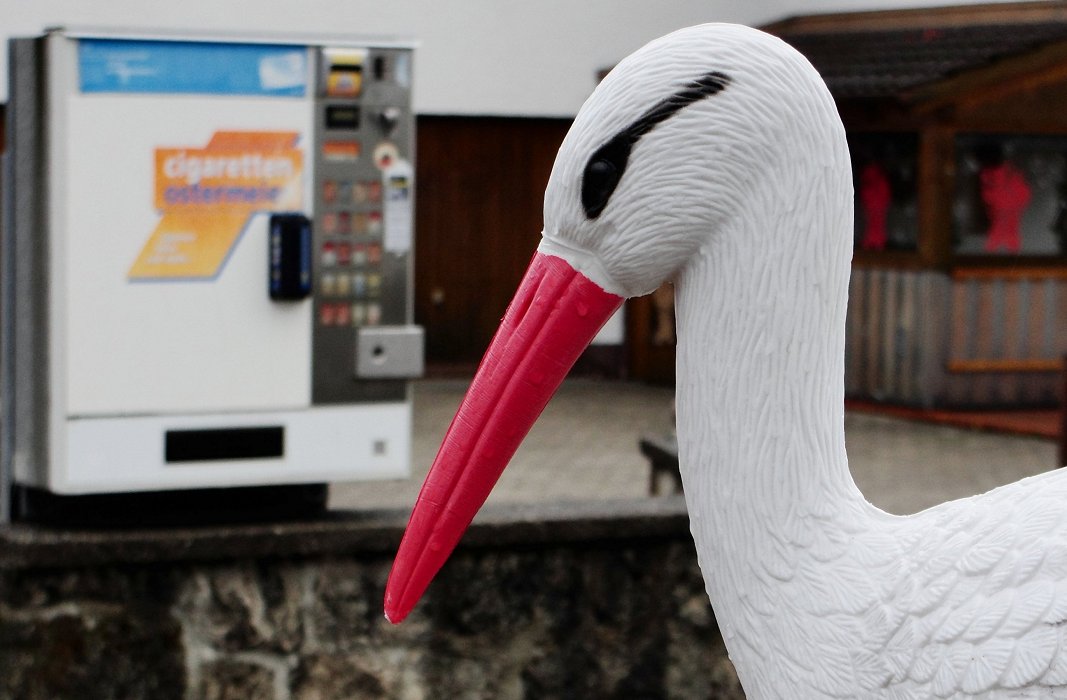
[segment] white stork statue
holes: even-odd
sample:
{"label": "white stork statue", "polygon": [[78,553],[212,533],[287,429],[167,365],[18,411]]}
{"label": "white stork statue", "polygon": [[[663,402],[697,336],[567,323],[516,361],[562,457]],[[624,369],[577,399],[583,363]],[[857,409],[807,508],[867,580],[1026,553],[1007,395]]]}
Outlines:
{"label": "white stork statue", "polygon": [[408,613],[449,554],[539,413],[585,345],[624,298],[647,294],[668,279],[676,284],[678,336],[677,413],[681,474],[700,565],[723,637],[749,698],[1067,698],[1067,470],[1058,470],[908,516],[889,515],[866,501],[847,468],[843,423],[843,362],[846,307],[853,233],[852,187],[845,135],[833,101],[817,73],[801,55],[776,38],[741,26],[710,24],[681,30],[650,43],[617,65],[585,103],[558,152],[545,195],[543,240],[462,405],[423,487],[391,573],[385,611],[396,622]]}

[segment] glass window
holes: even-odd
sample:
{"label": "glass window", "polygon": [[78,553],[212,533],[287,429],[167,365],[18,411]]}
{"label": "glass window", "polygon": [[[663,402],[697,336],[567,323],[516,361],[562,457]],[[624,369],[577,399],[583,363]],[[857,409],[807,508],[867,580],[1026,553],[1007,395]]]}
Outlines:
{"label": "glass window", "polygon": [[970,135],[958,136],[956,192],[953,210],[954,228],[953,249],[959,255],[1067,255],[1067,138],[1050,136]]}
{"label": "glass window", "polygon": [[867,133],[849,135],[849,144],[852,161],[855,202],[855,250],[876,251],[895,250],[914,251],[917,245],[918,225],[916,188],[918,139],[915,133]]}

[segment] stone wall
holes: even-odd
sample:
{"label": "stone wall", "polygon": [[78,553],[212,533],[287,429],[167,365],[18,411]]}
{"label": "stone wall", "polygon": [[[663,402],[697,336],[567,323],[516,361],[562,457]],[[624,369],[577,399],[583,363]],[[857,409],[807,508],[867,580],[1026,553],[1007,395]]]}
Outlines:
{"label": "stone wall", "polygon": [[156,700],[329,700],[351,698],[741,698],[703,589],[681,503],[673,498],[630,503],[518,508],[491,511],[479,520],[411,617],[398,627],[385,622],[380,608],[384,585],[404,514],[341,515],[316,523],[137,533],[39,531],[19,525],[0,535],[0,698],[22,699],[149,698]]}

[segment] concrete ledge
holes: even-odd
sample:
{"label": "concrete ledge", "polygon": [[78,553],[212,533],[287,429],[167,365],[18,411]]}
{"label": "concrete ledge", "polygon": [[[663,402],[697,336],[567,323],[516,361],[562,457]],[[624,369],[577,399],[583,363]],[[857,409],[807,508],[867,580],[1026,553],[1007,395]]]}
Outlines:
{"label": "concrete ledge", "polygon": [[[118,529],[60,529],[28,524],[0,527],[0,570],[30,567],[76,566],[145,562],[209,561],[234,558],[293,557],[359,552],[368,553],[393,553],[398,545],[409,515],[407,511],[387,510],[362,512],[333,511],[316,520],[268,524],[210,526],[192,528]],[[477,517],[462,541],[460,547],[504,547],[525,544],[561,543],[588,540],[687,536],[689,520],[681,496],[656,499],[608,500],[487,506]]]}

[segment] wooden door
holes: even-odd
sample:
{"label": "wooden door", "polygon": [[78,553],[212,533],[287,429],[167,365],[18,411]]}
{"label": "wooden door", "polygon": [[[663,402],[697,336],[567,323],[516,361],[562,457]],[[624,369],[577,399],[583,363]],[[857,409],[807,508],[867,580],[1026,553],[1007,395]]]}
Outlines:
{"label": "wooden door", "polygon": [[541,237],[544,191],[558,147],[571,123],[569,119],[421,116],[417,123],[417,152],[415,318],[426,330],[426,354],[429,365],[473,365],[480,359]]}

